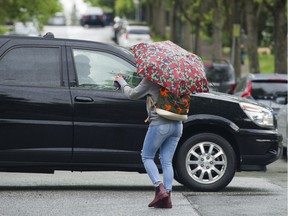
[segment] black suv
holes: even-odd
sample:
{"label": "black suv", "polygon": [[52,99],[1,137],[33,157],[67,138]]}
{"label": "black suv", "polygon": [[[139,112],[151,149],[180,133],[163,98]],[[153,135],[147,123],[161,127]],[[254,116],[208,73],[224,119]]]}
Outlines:
{"label": "black suv", "polygon": [[206,60],[204,64],[204,66],[206,74],[210,89],[219,92],[227,93],[231,93],[231,92],[235,86],[236,82],[234,81],[236,80],[235,76],[235,72],[234,68],[228,61],[224,60]]}
{"label": "black suv", "polygon": [[[131,86],[136,86],[141,78],[137,76],[133,55],[127,50],[111,45],[94,42],[64,39],[2,36],[0,42],[0,134],[1,138],[0,149],[0,171],[41,172],[52,173],[56,170],[83,171],[93,171],[104,170],[145,172],[140,155],[143,141],[148,125],[143,122],[146,118],[145,99],[134,101],[126,99],[113,85],[114,76],[121,70]],[[177,149],[174,160],[175,179],[186,186],[194,190],[205,191],[217,191],[227,186],[234,176],[235,171],[250,170],[265,170],[266,165],[271,163],[277,159],[282,151],[281,136],[277,134],[275,122],[271,110],[245,99],[219,93],[193,94],[189,118],[184,123],[184,132]]]}

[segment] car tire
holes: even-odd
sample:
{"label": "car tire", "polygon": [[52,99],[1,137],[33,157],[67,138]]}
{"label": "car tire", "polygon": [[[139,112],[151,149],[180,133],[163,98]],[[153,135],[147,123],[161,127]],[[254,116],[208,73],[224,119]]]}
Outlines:
{"label": "car tire", "polygon": [[234,150],[229,142],[220,136],[212,133],[202,133],[194,136],[185,141],[176,154],[175,167],[176,176],[179,182],[183,183],[187,187],[195,191],[219,191],[228,185],[234,177],[236,169],[236,156]]}

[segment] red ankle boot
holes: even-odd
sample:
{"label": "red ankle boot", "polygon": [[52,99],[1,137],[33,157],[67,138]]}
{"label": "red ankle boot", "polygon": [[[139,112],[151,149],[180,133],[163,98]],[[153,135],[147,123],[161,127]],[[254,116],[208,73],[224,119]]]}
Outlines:
{"label": "red ankle boot", "polygon": [[169,195],[158,202],[153,206],[156,208],[172,208],[171,193],[171,192],[167,193],[167,195]]}
{"label": "red ankle boot", "polygon": [[163,184],[161,182],[160,184],[157,188],[156,186],[155,192],[155,196],[152,202],[150,203],[149,203],[148,207],[155,207],[153,206],[158,205],[161,200],[167,197],[168,197],[168,195],[165,189]]}

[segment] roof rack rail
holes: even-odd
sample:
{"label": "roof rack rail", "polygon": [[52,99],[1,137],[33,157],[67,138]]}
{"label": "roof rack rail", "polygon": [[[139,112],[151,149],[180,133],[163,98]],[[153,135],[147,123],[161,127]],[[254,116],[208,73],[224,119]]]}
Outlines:
{"label": "roof rack rail", "polygon": [[42,36],[45,38],[55,38],[54,34],[52,32],[48,32],[44,35]]}

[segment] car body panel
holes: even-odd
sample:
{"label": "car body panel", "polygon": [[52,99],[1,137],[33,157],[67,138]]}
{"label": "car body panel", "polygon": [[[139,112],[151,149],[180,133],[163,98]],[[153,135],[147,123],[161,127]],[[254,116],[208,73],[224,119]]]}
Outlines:
{"label": "car body panel", "polygon": [[[59,45],[59,43],[53,43],[52,49],[57,49],[61,58],[61,65],[59,65],[59,70],[62,71],[61,78],[61,82],[58,87],[33,86],[1,85],[0,94],[0,112],[1,136],[5,137],[5,141],[3,141],[0,147],[1,161],[21,162],[71,162],[72,152],[72,148],[71,144],[73,131],[71,98],[68,86],[65,86],[65,78],[67,82],[66,62],[64,50]],[[34,41],[32,44],[30,40],[23,39],[20,45],[18,40],[8,40],[0,49],[0,59],[3,63],[4,56],[18,49],[25,48],[29,49],[33,48],[49,47],[49,43],[43,43],[43,41]],[[12,62],[15,64],[19,60]]]}

